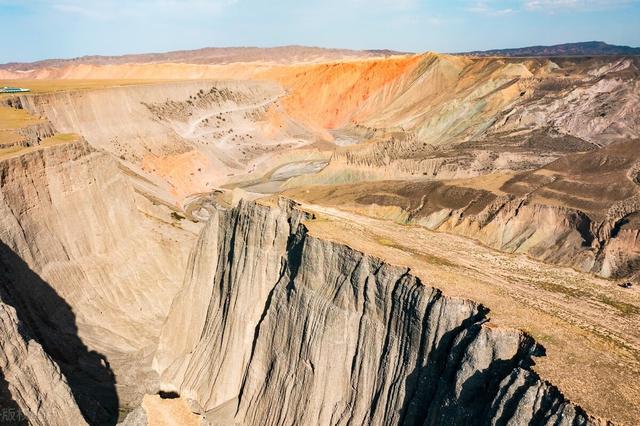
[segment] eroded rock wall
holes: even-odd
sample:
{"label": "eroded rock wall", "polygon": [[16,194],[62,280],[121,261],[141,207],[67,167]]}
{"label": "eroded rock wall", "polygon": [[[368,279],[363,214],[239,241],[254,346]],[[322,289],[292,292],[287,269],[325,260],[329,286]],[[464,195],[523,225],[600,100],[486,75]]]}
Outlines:
{"label": "eroded rock wall", "polygon": [[[197,251],[209,246],[201,242],[193,255],[195,272],[188,273],[180,300],[174,302],[173,309],[207,310],[206,320],[198,313],[195,330],[187,346],[176,335],[172,321],[165,324],[161,348],[155,359],[162,378],[161,388],[180,393],[213,424],[236,422],[244,424],[459,424],[589,424],[597,422],[563,398],[562,394],[531,371],[532,357],[539,348],[531,338],[515,330],[496,328],[487,322],[487,309],[470,301],[444,296],[439,290],[426,286],[405,268],[396,267],[345,246],[308,235],[302,222],[310,217],[283,200],[277,208],[244,202],[232,210],[218,213],[218,232],[205,231],[201,238],[218,238],[214,257]],[[204,280],[202,273],[213,269],[210,262],[216,262],[215,274]]]}
{"label": "eroded rock wall", "polygon": [[0,414],[3,423],[17,424],[46,425],[62,425],[69,424],[82,425],[86,423],[66,379],[55,362],[46,354],[41,345],[31,338],[26,325],[20,322],[14,308],[3,301],[0,304],[0,382]]}
{"label": "eroded rock wall", "polygon": [[[161,373],[161,385],[170,390],[178,390],[184,396],[197,401],[204,410],[212,409],[237,396],[251,353],[251,343],[254,338],[255,326],[261,317],[273,286],[282,273],[282,257],[286,251],[289,237],[303,216],[300,212],[262,207],[255,204],[243,202],[236,209],[214,215],[201,237],[192,257],[193,272],[188,272],[183,289],[174,302],[163,332],[155,364]],[[187,311],[195,318],[186,322],[184,316]],[[238,280],[245,281],[251,285],[237,286]],[[179,335],[184,328],[193,330],[184,335]],[[181,318],[177,325],[173,318]]]}
{"label": "eroded rock wall", "polygon": [[[640,243],[635,212],[618,218],[597,222],[580,210],[559,206],[530,202],[527,197],[498,197],[494,202],[483,208],[480,212],[469,214],[475,207],[470,205],[460,209],[442,209],[421,217],[409,215],[408,220],[424,226],[430,229],[454,233],[476,239],[489,246],[504,251],[514,253],[525,253],[537,259],[554,264],[568,266],[584,272],[591,272],[606,278],[624,278],[637,274],[640,266]],[[602,230],[612,228],[607,232]]]}
{"label": "eroded rock wall", "polygon": [[2,277],[2,289],[21,322],[32,331],[33,338],[59,366],[86,418],[99,422],[109,422],[117,418],[119,408],[138,404],[144,393],[155,388],[156,377],[150,366],[163,322],[182,279],[192,237],[169,225],[144,218],[136,205],[133,189],[113,158],[81,141],[38,149],[0,162],[0,270]]}

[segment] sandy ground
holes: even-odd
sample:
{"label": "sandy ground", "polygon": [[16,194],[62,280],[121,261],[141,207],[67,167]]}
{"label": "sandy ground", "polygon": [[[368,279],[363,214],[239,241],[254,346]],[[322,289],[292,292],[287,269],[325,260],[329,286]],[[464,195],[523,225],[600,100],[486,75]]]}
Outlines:
{"label": "sandy ground", "polygon": [[420,227],[402,225],[316,205],[302,205],[319,218],[306,224],[313,235],[345,244],[357,250],[378,256],[393,264],[407,266],[428,285],[439,288],[449,295],[476,300],[491,309],[490,317],[493,323],[526,331],[546,348],[546,356],[537,358],[535,369],[545,379],[558,386],[568,397],[591,413],[625,424],[634,425],[640,422],[640,332],[637,325],[640,318],[640,288],[622,289],[611,282],[565,268],[540,263],[523,255],[514,255],[498,252],[465,238],[431,231]]}
{"label": "sandy ground", "polygon": [[147,415],[148,426],[173,426],[177,425],[190,426],[196,426],[200,425],[200,417],[191,412],[185,400],[181,398],[169,399],[163,399],[157,395],[146,395],[143,400],[142,405]]}

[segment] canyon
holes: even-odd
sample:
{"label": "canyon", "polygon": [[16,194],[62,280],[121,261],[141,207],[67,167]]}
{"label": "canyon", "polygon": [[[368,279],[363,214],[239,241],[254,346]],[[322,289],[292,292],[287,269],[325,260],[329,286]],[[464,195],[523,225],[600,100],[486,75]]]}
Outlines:
{"label": "canyon", "polygon": [[522,58],[296,48],[209,50],[121,57],[96,57],[0,66],[0,85],[19,85],[33,92],[0,96],[0,373],[0,403],[27,424],[493,424],[632,425],[640,421],[640,180],[640,60],[634,56]]}

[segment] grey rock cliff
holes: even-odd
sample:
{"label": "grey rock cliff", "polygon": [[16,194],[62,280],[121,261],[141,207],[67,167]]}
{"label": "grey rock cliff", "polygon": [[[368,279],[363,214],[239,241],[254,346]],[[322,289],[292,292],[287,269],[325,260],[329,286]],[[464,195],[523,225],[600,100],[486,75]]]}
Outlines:
{"label": "grey rock cliff", "polygon": [[[597,424],[595,420],[566,400],[556,387],[544,382],[531,370],[532,358],[540,349],[531,338],[518,331],[493,327],[487,320],[487,309],[473,302],[445,296],[439,290],[426,286],[405,268],[396,267],[345,246],[308,235],[302,221],[310,217],[283,200],[277,208],[242,202],[237,208],[219,213],[205,230],[194,253],[182,292],[173,305],[169,319],[187,306],[195,319],[193,331],[187,323],[166,322],[155,364],[163,379],[160,387],[177,392],[200,407],[212,424],[421,424]],[[199,252],[217,242],[215,255]],[[175,326],[187,331],[187,337],[176,334]]]}

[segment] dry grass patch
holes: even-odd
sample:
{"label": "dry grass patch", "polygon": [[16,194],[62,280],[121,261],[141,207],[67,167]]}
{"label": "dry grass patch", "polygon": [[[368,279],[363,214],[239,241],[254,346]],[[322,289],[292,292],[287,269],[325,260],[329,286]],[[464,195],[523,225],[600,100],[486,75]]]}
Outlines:
{"label": "dry grass patch", "polygon": [[0,107],[0,145],[4,145],[3,151],[12,147],[5,147],[8,145],[12,145],[20,143],[24,138],[17,130],[40,122],[41,120],[31,115],[26,111],[9,107]]}
{"label": "dry grass patch", "polygon": [[78,141],[80,139],[79,135],[72,133],[62,133],[60,134],[56,134],[50,137],[43,139],[40,145],[43,146],[49,146],[59,144],[70,143]]}
{"label": "dry grass patch", "polygon": [[36,124],[43,121],[31,115],[27,111],[9,107],[0,107],[0,129],[5,130],[13,130],[26,127],[33,124]]}
{"label": "dry grass patch", "polygon": [[[32,93],[45,93],[75,90],[91,90],[122,86],[149,84],[156,84],[163,80],[152,80],[122,79],[68,80],[46,80],[0,80],[0,87],[5,86],[17,86],[30,89]],[[10,97],[15,96],[15,94],[2,94],[0,97]]]}
{"label": "dry grass patch", "polygon": [[0,160],[6,159],[22,155],[42,149],[53,146],[66,144],[76,142],[80,140],[80,136],[76,134],[57,134],[51,137],[43,139],[39,145],[29,147],[18,145],[16,145],[4,148],[0,148]]}

